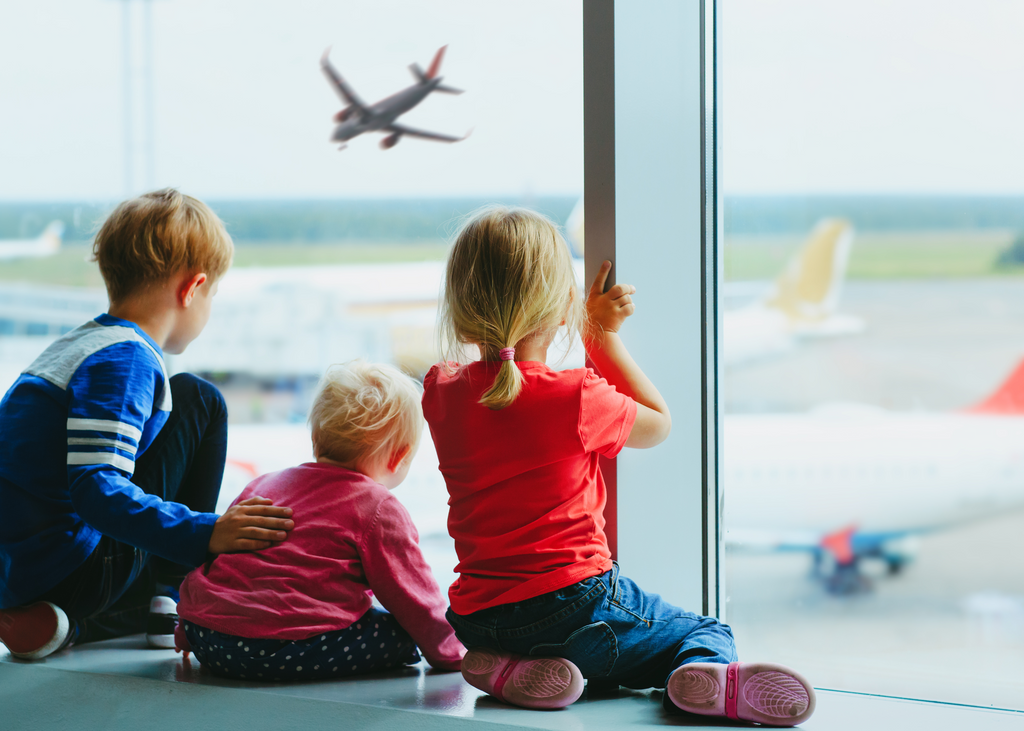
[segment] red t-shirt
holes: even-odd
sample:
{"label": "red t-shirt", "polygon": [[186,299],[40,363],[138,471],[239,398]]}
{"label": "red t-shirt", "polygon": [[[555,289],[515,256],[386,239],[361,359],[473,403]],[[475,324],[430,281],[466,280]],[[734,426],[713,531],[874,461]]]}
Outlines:
{"label": "red t-shirt", "polygon": [[636,404],[588,368],[557,372],[538,362],[516,362],[525,379],[517,401],[502,410],[491,410],[477,401],[492,384],[500,362],[476,362],[460,368],[453,376],[437,365],[428,372],[424,384],[423,407],[450,496],[448,525],[460,561],[455,571],[461,575],[448,590],[451,608],[462,616],[488,607],[525,600],[600,574],[612,568],[604,527],[605,486],[598,464],[598,455],[615,456],[625,444],[636,417]]}

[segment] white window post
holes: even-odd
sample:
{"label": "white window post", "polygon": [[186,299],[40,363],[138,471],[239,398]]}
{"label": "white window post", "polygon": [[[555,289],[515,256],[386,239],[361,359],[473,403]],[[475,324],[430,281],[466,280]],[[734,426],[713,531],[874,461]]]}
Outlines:
{"label": "white window post", "polygon": [[608,515],[611,539],[623,572],[643,587],[691,611],[722,617],[721,547],[719,358],[720,326],[717,285],[721,277],[721,201],[717,175],[719,151],[716,57],[716,0],[584,0],[585,176],[585,254],[587,279],[591,282],[602,260],[613,260],[612,279],[637,285],[637,312],[623,327],[622,340],[667,400],[674,426],[667,442],[651,450],[624,450],[616,461],[604,465],[610,488]]}

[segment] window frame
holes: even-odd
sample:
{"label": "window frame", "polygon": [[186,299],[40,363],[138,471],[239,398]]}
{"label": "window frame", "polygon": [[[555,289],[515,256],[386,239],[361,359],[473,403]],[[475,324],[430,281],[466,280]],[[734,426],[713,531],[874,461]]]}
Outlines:
{"label": "window frame", "polygon": [[717,0],[586,0],[583,4],[584,61],[585,273],[589,283],[605,258],[614,261],[608,287],[622,268],[622,280],[637,285],[638,314],[623,327],[623,341],[666,398],[673,415],[673,432],[668,441],[654,450],[628,450],[601,465],[610,491],[606,517],[610,543],[625,572],[646,588],[687,609],[724,619],[722,548],[721,426],[721,314],[717,289],[723,273],[721,187],[718,183],[720,144]]}

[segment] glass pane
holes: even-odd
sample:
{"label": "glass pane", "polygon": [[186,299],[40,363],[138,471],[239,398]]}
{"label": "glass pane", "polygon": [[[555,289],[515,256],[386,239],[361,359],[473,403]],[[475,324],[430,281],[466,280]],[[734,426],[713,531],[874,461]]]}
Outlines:
{"label": "glass pane", "polygon": [[1017,39],[1024,8],[1003,2],[843,2],[723,0],[725,247],[725,408],[724,441],[727,610],[743,658],[780,661],[801,669],[816,686],[1019,709],[1024,708],[1024,370],[1024,181],[1020,174],[1019,131],[1024,123],[1024,97],[1012,92],[1024,70],[1024,51]]}
{"label": "glass pane", "polygon": [[[19,71],[0,77],[5,119],[0,145],[0,254],[8,254],[0,264],[0,394],[54,338],[107,309],[98,269],[86,260],[97,225],[120,199],[169,185],[205,200],[222,217],[237,246],[234,266],[221,283],[207,330],[180,356],[168,358],[171,370],[193,370],[219,385],[230,410],[229,460],[220,509],[254,476],[311,459],[306,413],[317,379],[330,364],[358,358],[395,363],[419,379],[438,358],[433,327],[444,258],[460,217],[487,203],[528,204],[563,225],[582,194],[582,6],[580,0],[480,3],[472,0],[359,2],[247,2],[52,1],[4,7],[1,25],[20,29],[0,44],[0,66]],[[446,527],[447,495],[426,431],[409,478],[395,492],[414,515],[428,559],[446,587],[456,562]],[[432,93],[397,119],[397,128],[332,142],[338,125],[352,118],[352,105],[342,100],[320,70],[326,48],[329,61],[368,106],[416,84],[435,69],[454,93]],[[63,245],[54,250],[42,235],[50,220],[63,224]],[[456,142],[417,138],[419,132],[451,136]]]}

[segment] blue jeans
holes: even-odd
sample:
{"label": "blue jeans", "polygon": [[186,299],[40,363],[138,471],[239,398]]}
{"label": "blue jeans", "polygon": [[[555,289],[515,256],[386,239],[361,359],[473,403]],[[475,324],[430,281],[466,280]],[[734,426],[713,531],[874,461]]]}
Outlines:
{"label": "blue jeans", "polygon": [[[144,453],[137,460],[131,481],[147,492],[164,500],[181,503],[198,512],[214,512],[223,476],[227,442],[227,410],[222,396],[215,386],[191,374],[183,373],[170,378],[173,406],[167,422]],[[63,609],[74,626],[71,639],[77,644],[144,632],[146,628],[149,604],[158,583],[176,589],[191,569],[148,554],[137,547],[104,536],[86,561],[61,582],[35,599],[50,601]]]}
{"label": "blue jeans", "polygon": [[659,595],[645,593],[631,580],[619,574],[618,564],[612,570],[562,589],[520,602],[492,607],[463,617],[448,609],[447,617],[460,641],[469,648],[484,647],[525,655],[563,657],[575,663],[589,683],[601,687],[664,688],[670,672],[689,662],[731,663],[737,659],[731,628],[715,619],[690,613],[665,602]]}

